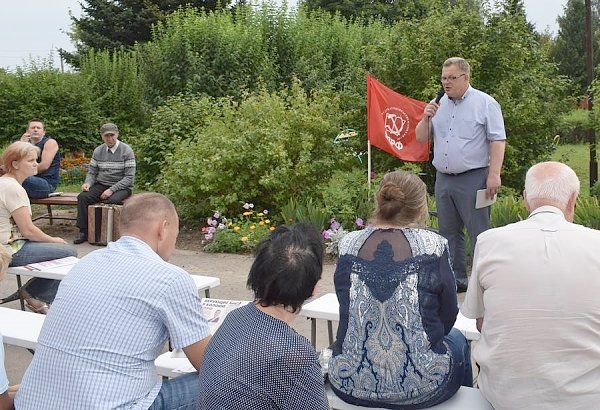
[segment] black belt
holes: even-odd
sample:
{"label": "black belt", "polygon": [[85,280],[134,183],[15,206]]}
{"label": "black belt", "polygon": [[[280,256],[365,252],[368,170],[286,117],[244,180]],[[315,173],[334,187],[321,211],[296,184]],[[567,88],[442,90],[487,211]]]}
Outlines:
{"label": "black belt", "polygon": [[480,167],[482,168],[477,168],[468,170],[460,173],[446,173],[439,171],[442,173],[446,175],[453,176],[457,176],[465,174],[469,172],[470,172],[486,168],[488,167]]}

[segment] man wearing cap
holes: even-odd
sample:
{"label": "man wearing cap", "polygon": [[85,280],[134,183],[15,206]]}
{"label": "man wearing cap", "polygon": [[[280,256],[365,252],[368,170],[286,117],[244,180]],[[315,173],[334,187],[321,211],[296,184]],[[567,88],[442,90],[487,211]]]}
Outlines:
{"label": "man wearing cap", "polygon": [[108,123],[101,126],[100,133],[104,143],[94,150],[85,181],[81,188],[82,192],[78,196],[78,210],[76,226],[80,229],[79,236],[73,242],[79,244],[87,241],[88,229],[88,206],[100,202],[118,204],[131,195],[134,181],[136,166],[135,157],[131,147],[118,139],[119,133],[118,127],[112,123]]}

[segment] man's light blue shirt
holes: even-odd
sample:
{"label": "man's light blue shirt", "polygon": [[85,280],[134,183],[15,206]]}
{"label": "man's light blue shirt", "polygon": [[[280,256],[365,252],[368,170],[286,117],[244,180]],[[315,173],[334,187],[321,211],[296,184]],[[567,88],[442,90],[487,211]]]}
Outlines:
{"label": "man's light blue shirt", "polygon": [[434,138],[434,151],[433,166],[440,172],[450,174],[456,174],[479,168],[487,167],[489,163],[489,145],[490,141],[506,140],[506,135],[501,108],[497,101],[486,93],[469,86],[462,98],[457,100],[451,100],[445,94],[440,101],[440,107],[432,118],[431,125],[431,131]]}
{"label": "man's light blue shirt", "polygon": [[42,329],[34,358],[23,379],[16,401],[17,409],[148,409],[155,399],[161,387],[153,361],[161,354],[168,338],[174,348],[187,347],[209,336],[209,328],[202,314],[201,300],[193,280],[187,272],[162,260],[147,244],[133,237],[125,236],[105,247],[84,257],[70,272],[62,282]]}

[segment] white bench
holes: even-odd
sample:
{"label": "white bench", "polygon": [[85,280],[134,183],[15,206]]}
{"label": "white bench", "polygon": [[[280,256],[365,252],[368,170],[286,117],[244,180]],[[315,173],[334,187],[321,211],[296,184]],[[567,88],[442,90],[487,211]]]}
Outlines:
{"label": "white bench", "polygon": [[3,337],[3,343],[11,345],[18,346],[33,350],[36,348],[38,339],[45,317],[44,315],[8,308],[0,307],[0,333]]}
{"label": "white bench", "polygon": [[[493,410],[492,406],[482,395],[479,389],[461,386],[454,396],[453,396],[448,400],[435,406],[427,408],[429,409],[438,410]],[[328,383],[326,386],[326,391],[331,410],[386,410],[382,408],[375,408],[358,406],[346,403],[336,395],[335,395]]]}
{"label": "white bench", "polygon": [[[23,266],[13,267],[9,267],[7,270],[7,274],[12,274],[16,276],[18,289],[22,286],[21,275],[40,278],[59,280],[64,279],[74,265],[69,265],[65,266],[59,266],[42,271],[38,270],[32,270],[28,269]],[[220,279],[216,277],[204,276],[200,275],[190,274],[199,292],[204,291],[206,299],[210,297],[210,289],[214,288],[220,285]],[[24,302],[21,298],[21,309],[24,310]]]}
{"label": "white bench", "polygon": [[[481,394],[478,389],[461,386],[457,393],[447,401],[433,407],[430,409],[439,410],[493,410],[493,408]],[[172,357],[172,352],[166,352],[159,356],[155,361],[155,365],[158,375],[168,378],[173,378],[194,370],[188,359],[184,357]],[[377,408],[368,408],[349,404],[340,399],[332,390],[329,384],[326,384],[326,391],[329,403],[332,410],[385,410]]]}
{"label": "white bench", "polygon": [[41,329],[46,316],[30,312],[10,308],[0,307],[0,333],[3,337],[4,344],[6,344],[23,347],[28,349],[35,350]]}
{"label": "white bench", "polygon": [[159,356],[154,362],[155,367],[158,375],[164,378],[172,378],[180,376],[183,374],[194,371],[193,366],[187,357],[173,357],[173,351],[167,351]]}
{"label": "white bench", "polygon": [[[329,345],[334,343],[332,321],[339,321],[339,302],[335,293],[328,293],[304,305],[300,311],[299,315],[307,318],[311,320],[311,344],[316,347],[316,323],[317,319],[326,320],[328,325]],[[459,312],[454,325],[469,341],[479,340],[480,334],[476,327],[476,321],[473,319],[468,319]]]}

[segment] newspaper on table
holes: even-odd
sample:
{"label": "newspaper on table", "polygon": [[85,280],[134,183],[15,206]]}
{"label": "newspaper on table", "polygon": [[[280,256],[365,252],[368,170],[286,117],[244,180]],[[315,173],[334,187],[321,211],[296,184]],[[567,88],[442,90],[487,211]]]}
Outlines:
{"label": "newspaper on table", "polygon": [[[202,301],[203,315],[207,320],[211,334],[214,334],[218,328],[223,322],[226,316],[233,310],[249,303],[249,301],[238,301],[217,299],[203,298]],[[188,373],[197,371],[187,359],[184,352],[180,349],[174,349],[171,354],[171,358],[181,359],[182,364],[172,371],[179,373]]]}
{"label": "newspaper on table", "polygon": [[223,322],[229,312],[250,302],[247,301],[238,301],[217,299],[203,298],[202,301],[203,315],[207,321],[210,329],[211,334],[214,334],[218,328]]}
{"label": "newspaper on table", "polygon": [[50,260],[26,265],[23,267],[31,271],[49,272],[58,273],[67,273],[80,259],[74,256],[67,257],[51,260]]}

